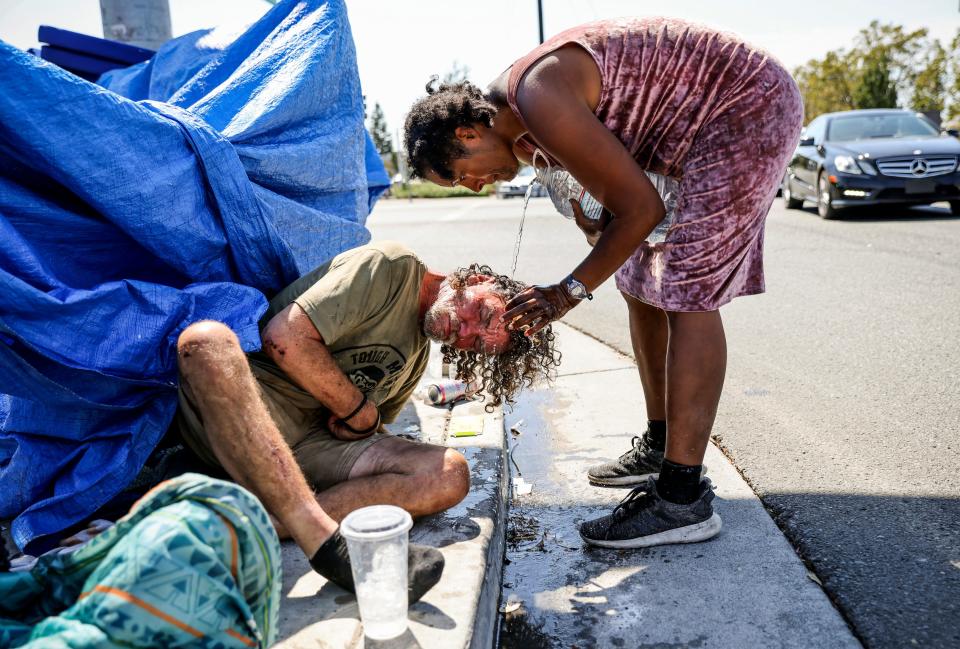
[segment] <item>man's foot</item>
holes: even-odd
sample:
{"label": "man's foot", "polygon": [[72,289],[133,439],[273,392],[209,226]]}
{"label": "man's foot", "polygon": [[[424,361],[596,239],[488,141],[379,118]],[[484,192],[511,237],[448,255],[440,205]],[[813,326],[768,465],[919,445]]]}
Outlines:
{"label": "man's foot", "polygon": [[653,448],[650,443],[649,434],[646,430],[642,436],[633,436],[632,441],[632,448],[614,461],[594,466],[588,470],[588,478],[591,483],[607,486],[631,486],[645,483],[649,475],[658,473],[664,457],[664,451]]}
{"label": "man's foot", "polygon": [[713,510],[711,503],[714,497],[710,481],[705,479],[700,481],[700,494],[697,500],[688,505],[672,503],[663,499],[657,491],[655,478],[649,478],[645,484],[631,491],[609,515],[583,523],[580,527],[580,535],[588,544],[609,548],[636,548],[675,543],[687,543],[703,541],[714,536],[720,531],[722,524],[720,517]]}
{"label": "man's foot", "polygon": [[[408,597],[410,604],[418,601],[440,580],[444,567],[444,558],[440,551],[432,547],[410,543],[408,547]],[[355,593],[355,588],[348,551],[347,543],[338,530],[321,546],[310,560],[311,567],[322,576],[346,590]]]}

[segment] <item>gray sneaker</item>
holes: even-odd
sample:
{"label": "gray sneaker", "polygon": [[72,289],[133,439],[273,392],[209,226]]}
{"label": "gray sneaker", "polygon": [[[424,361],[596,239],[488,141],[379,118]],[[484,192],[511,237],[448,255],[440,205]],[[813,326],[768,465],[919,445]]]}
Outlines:
{"label": "gray sneaker", "polygon": [[586,543],[600,547],[621,549],[636,548],[676,543],[689,543],[702,541],[713,537],[720,531],[722,524],[721,518],[714,512],[711,504],[714,496],[709,479],[701,479],[699,499],[688,505],[671,503],[663,499],[657,492],[655,479],[650,477],[646,484],[631,491],[609,515],[583,523],[580,527],[580,535]]}
{"label": "gray sneaker", "polygon": [[651,474],[658,474],[665,452],[651,448],[646,431],[642,436],[633,436],[632,441],[632,448],[614,461],[594,466],[588,470],[588,478],[591,483],[607,486],[630,486],[643,484]]}

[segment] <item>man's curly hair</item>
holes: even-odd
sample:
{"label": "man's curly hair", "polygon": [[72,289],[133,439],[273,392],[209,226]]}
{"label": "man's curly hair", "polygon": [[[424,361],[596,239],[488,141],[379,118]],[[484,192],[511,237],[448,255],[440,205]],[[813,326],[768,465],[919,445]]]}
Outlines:
{"label": "man's curly hair", "polygon": [[450,169],[450,161],[464,156],[466,151],[455,135],[456,127],[468,127],[479,123],[491,128],[497,108],[485,98],[481,89],[467,81],[452,83],[438,83],[438,77],[433,76],[426,86],[427,95],[418,100],[412,107],[405,121],[404,145],[407,152],[407,164],[415,176],[425,178],[427,172],[432,171],[444,180],[453,180],[453,175]]}
{"label": "man's curly hair", "polygon": [[[518,331],[511,331],[509,347],[499,355],[485,354],[470,350],[461,350],[445,344],[441,348],[444,363],[454,364],[456,371],[456,380],[476,384],[480,397],[489,399],[484,408],[489,412],[505,403],[513,404],[522,387],[529,387],[542,380],[554,380],[562,355],[555,348],[555,335],[549,325],[530,337]],[[527,288],[525,284],[494,272],[487,266],[474,263],[448,275],[449,286],[458,291],[466,287],[469,279],[481,275],[493,278],[494,284],[493,290],[507,301]]]}

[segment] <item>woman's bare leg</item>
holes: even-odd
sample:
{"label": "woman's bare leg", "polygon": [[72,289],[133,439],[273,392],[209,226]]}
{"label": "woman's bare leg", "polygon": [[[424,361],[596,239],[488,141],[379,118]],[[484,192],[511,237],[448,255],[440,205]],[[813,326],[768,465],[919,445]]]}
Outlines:
{"label": "woman's bare leg", "polygon": [[727,353],[725,335],[719,311],[703,312],[671,312],[667,314],[669,323],[669,339],[666,366],[667,383],[666,392],[667,444],[665,459],[681,465],[698,465],[702,463],[716,414],[725,376]]}
{"label": "woman's bare leg", "polygon": [[622,293],[628,307],[629,323],[632,346],[643,388],[647,420],[666,420],[666,363],[668,339],[668,322],[666,313],[660,309],[647,304],[625,293]]}

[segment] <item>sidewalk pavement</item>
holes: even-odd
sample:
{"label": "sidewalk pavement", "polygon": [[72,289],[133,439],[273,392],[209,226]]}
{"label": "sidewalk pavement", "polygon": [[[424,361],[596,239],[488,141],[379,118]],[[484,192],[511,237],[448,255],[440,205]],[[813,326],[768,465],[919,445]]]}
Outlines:
{"label": "sidewalk pavement", "polygon": [[[557,325],[563,362],[557,383],[526,393],[512,412],[486,414],[479,402],[437,409],[413,398],[391,430],[462,450],[472,466],[472,493],[457,508],[416,522],[411,539],[441,548],[447,562],[442,580],[422,601],[410,607],[410,631],[393,641],[377,642],[364,638],[354,597],[314,574],[294,544],[284,544],[280,648],[362,648],[487,649],[499,643],[505,649],[688,647],[726,649],[757,647],[858,649],[862,647],[736,469],[712,443],[705,459],[718,496],[713,503],[725,523],[720,535],[704,543],[624,551],[585,548],[576,530],[579,521],[607,513],[628,491],[590,486],[584,475],[590,465],[620,455],[643,427],[641,390],[635,364],[628,358],[568,326]],[[528,495],[513,494],[507,521],[510,472],[504,446],[508,446],[524,480],[534,486]],[[452,437],[450,429],[480,416],[484,433],[476,437]],[[421,385],[437,380],[428,374]]]}
{"label": "sidewalk pavement", "polygon": [[559,380],[552,387],[529,393],[517,409],[506,416],[506,426],[520,431],[512,435],[513,456],[525,481],[533,484],[533,492],[511,501],[501,611],[505,612],[500,638],[503,648],[588,647],[687,647],[731,649],[750,647],[861,647],[850,630],[739,473],[713,444],[709,445],[705,461],[716,490],[715,508],[725,524],[719,535],[708,542],[625,551],[585,548],[576,529],[580,521],[607,513],[629,491],[591,486],[585,476],[590,465],[613,458],[629,448],[631,437],[644,428],[641,386],[635,364],[627,357],[568,326],[556,326],[563,359]]}
{"label": "sidewalk pavement", "polygon": [[[504,548],[508,472],[504,470],[505,463],[503,418],[499,409],[491,414],[485,413],[482,402],[467,402],[445,407],[431,407],[415,396],[390,428],[392,432],[459,449],[470,463],[472,480],[471,492],[461,504],[443,513],[416,521],[410,540],[440,548],[446,558],[443,578],[421,601],[409,607],[410,630],[392,641],[375,641],[364,637],[355,597],[314,573],[298,548],[290,542],[283,543],[283,578],[279,642],[273,646],[283,649],[356,649],[365,648],[486,649],[492,646],[496,630]],[[457,438],[450,433],[459,427],[476,428],[479,423],[483,434]],[[421,386],[438,381],[438,372],[425,376]],[[435,347],[433,357],[439,371],[439,353]]]}

